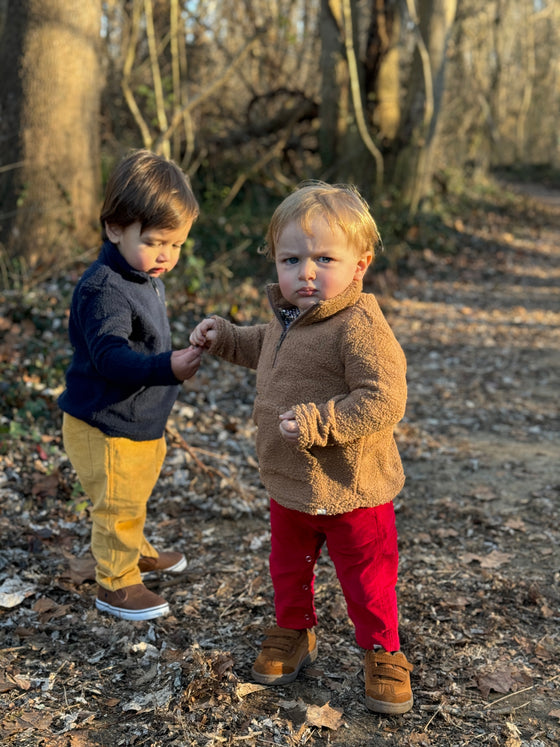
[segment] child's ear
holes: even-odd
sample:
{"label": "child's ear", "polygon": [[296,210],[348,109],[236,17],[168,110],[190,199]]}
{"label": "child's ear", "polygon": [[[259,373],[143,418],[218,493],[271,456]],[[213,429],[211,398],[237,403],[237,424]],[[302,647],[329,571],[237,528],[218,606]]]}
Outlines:
{"label": "child's ear", "polygon": [[122,234],[122,228],[117,225],[112,225],[106,222],[105,223],[105,231],[110,241],[115,244],[118,244],[121,238]]}
{"label": "child's ear", "polygon": [[373,252],[368,250],[363,256],[358,259],[354,276],[354,280],[362,280],[368,268],[372,261],[373,257]]}

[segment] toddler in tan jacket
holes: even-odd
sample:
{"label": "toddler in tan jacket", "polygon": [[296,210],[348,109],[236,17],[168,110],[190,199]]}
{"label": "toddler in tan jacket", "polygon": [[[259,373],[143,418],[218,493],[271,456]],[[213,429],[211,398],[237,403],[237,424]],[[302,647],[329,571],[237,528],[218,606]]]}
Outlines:
{"label": "toddler in tan jacket", "polygon": [[267,233],[268,252],[276,265],[279,282],[266,288],[274,316],[271,323],[240,327],[216,316],[203,320],[191,334],[190,341],[227,360],[257,370],[254,418],[257,425],[257,452],[262,480],[270,496],[271,547],[270,569],[275,595],[276,626],[268,630],[252,672],[256,682],[278,685],[293,681],[303,667],[315,660],[317,653],[314,599],[314,568],[325,541],[339,577],[358,644],[365,649],[366,706],[373,711],[394,714],[409,711],[413,703],[409,674],[413,667],[400,650],[396,592],[398,553],[393,500],[404,485],[404,474],[393,434],[394,425],[403,417],[406,401],[406,360],[373,295],[362,291],[362,282],[380,239],[377,226],[363,198],[352,186],[307,182],[290,195],[276,208]]}

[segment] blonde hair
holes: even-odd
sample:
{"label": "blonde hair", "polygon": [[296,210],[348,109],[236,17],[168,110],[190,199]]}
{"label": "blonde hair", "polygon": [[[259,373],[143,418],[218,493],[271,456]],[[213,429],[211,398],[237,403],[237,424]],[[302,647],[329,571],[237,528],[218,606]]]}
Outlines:
{"label": "blonde hair", "polygon": [[323,217],[331,228],[337,227],[346,235],[350,247],[354,249],[357,256],[362,256],[370,250],[375,257],[375,249],[382,241],[375,221],[365,200],[354,186],[345,184],[330,184],[319,181],[306,181],[299,185],[294,192],[285,198],[275,211],[270,222],[266,236],[265,254],[271,258],[275,258],[277,243],[280,235],[289,223],[297,222],[305,233],[310,233],[312,221],[317,217]]}

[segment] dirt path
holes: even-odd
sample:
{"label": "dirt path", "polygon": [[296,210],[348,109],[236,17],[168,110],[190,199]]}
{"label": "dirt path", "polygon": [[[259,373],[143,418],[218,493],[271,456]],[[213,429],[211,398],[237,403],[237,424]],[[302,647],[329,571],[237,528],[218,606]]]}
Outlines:
{"label": "dirt path", "polygon": [[334,571],[326,553],[317,566],[320,657],[293,686],[257,689],[250,684],[250,670],[264,626],[271,621],[272,599],[267,568],[268,529],[266,503],[256,470],[251,413],[254,375],[210,359],[183,394],[171,425],[187,442],[171,441],[164,473],[150,507],[151,538],[161,547],[184,546],[191,562],[184,578],[149,583],[168,598],[174,614],[156,623],[127,623],[94,612],[86,516],[75,514],[74,479],[56,436],[39,445],[22,433],[22,448],[1,451],[3,477],[0,481],[0,592],[8,581],[19,584],[20,601],[0,609],[0,743],[22,747],[86,747],[90,745],[172,747],[337,745],[341,747],[461,746],[551,747],[560,743],[560,504],[558,382],[560,367],[560,197],[542,189],[533,201],[520,201],[514,214],[483,203],[456,228],[467,248],[443,262],[427,249],[384,307],[409,359],[409,405],[398,435],[408,481],[397,503],[401,553],[400,601],[403,647],[414,665],[415,708],[403,717],[382,717],[367,712],[363,704],[362,653],[355,645]]}
{"label": "dirt path", "polygon": [[[470,250],[446,265],[425,266],[403,286],[391,308],[391,321],[408,354],[410,383],[409,404],[401,441],[409,473],[401,509],[403,608],[412,647],[426,643],[416,675],[424,679],[422,711],[433,698],[437,716],[425,733],[435,732],[431,744],[520,744],[557,744],[560,740],[558,725],[560,697],[558,676],[560,549],[560,419],[559,415],[560,327],[560,194],[542,189],[513,224],[507,222],[501,235],[483,228],[473,233]],[[481,695],[489,700],[505,697],[494,707],[483,707],[495,734],[485,733],[484,719],[477,722]],[[447,708],[457,730],[438,731],[437,723]],[[430,590],[415,600],[414,584]],[[511,691],[532,688],[512,697]]]}
{"label": "dirt path", "polygon": [[[553,518],[559,507],[560,412],[559,408],[560,360],[560,193],[534,188],[538,201],[526,205],[526,215],[518,215],[518,225],[508,224],[500,235],[483,229],[472,233],[472,247],[445,265],[425,266],[403,285],[389,311],[393,327],[406,348],[409,365],[409,403],[402,441],[403,453],[412,456],[408,468],[410,497],[415,501],[419,493],[436,502],[448,498],[490,523],[524,522],[512,537],[524,538],[510,563],[523,575],[532,571],[539,576],[547,569],[559,571],[558,534],[553,542],[547,532],[559,529]],[[553,582],[553,577],[540,577],[545,586]]]}

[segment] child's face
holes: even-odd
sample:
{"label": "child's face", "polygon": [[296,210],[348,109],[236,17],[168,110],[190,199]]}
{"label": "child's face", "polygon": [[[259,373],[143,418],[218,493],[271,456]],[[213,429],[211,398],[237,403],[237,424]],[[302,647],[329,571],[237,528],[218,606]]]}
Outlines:
{"label": "child's face", "polygon": [[179,260],[180,251],[188,236],[192,222],[175,229],[148,228],[143,231],[140,222],[136,222],[124,228],[118,226],[106,224],[106,232],[108,237],[118,248],[121,254],[132,268],[146,273],[153,277],[157,277],[173,269]]}
{"label": "child's face", "polygon": [[309,236],[297,222],[290,222],[278,237],[275,260],[279,283],[282,294],[286,300],[303,311],[321,301],[331,299],[345,290],[352,281],[362,279],[372,259],[373,253],[369,251],[361,257],[357,256],[355,250],[349,246],[347,237],[339,227],[330,227],[325,219],[318,217],[311,222]]}

